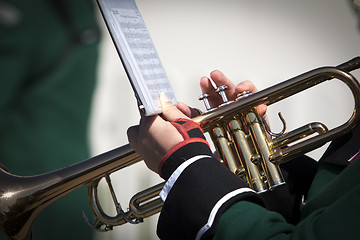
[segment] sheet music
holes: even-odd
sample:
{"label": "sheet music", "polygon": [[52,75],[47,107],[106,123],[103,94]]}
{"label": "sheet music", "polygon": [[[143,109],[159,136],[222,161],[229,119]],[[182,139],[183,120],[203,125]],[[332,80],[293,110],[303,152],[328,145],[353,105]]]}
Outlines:
{"label": "sheet music", "polygon": [[99,5],[122,61],[139,103],[139,108],[145,110],[145,115],[152,115],[161,113],[161,108],[159,99],[160,93],[166,93],[174,104],[176,104],[176,99],[165,71],[159,58],[144,21],[133,0],[120,1],[114,0],[98,0]]}

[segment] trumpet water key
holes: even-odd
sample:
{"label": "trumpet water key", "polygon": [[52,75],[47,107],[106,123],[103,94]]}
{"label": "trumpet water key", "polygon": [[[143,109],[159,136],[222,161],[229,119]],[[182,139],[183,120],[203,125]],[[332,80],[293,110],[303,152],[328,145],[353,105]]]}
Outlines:
{"label": "trumpet water key", "polygon": [[[360,122],[360,83],[348,72],[360,68],[360,56],[336,67],[324,67],[313,70],[278,84],[254,94],[245,94],[230,102],[225,95],[225,86],[219,87],[218,92],[223,98],[224,103],[216,108],[211,108],[207,101],[208,94],[204,94],[200,97],[205,103],[207,109],[204,113],[192,119],[210,135],[220,159],[232,172],[245,180],[252,189],[261,193],[285,183],[278,165],[298,156],[315,149],[332,140],[351,131]],[[51,172],[36,176],[27,177],[15,176],[0,167],[0,231],[7,239],[22,240],[31,238],[31,230],[32,224],[38,213],[45,207],[61,197],[85,184],[89,185],[89,200],[96,219],[92,226],[96,229],[103,231],[111,230],[115,226],[127,223],[140,223],[145,218],[159,212],[162,207],[162,201],[158,195],[162,188],[163,182],[157,185],[140,192],[132,197],[127,211],[123,210],[118,202],[109,177],[111,173],[122,170],[142,160],[140,156],[127,144],[111,151],[67,167]],[[277,134],[272,133],[266,123],[258,113],[256,107],[262,104],[271,105],[286,98],[331,79],[336,79],[346,83],[354,98],[354,107],[351,117],[341,125],[329,130],[324,124],[315,122],[306,125],[287,133],[284,120],[284,130]],[[108,182],[111,195],[117,212],[115,216],[108,216],[101,206],[97,190],[99,181],[103,178]]]}

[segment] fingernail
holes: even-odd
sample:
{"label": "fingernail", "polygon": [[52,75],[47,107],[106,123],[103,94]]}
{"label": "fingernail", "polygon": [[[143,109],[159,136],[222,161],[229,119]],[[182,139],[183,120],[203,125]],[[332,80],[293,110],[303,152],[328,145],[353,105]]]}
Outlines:
{"label": "fingernail", "polygon": [[239,83],[236,87],[236,89],[241,89],[241,90],[245,88],[245,85],[243,83]]}
{"label": "fingernail", "polygon": [[166,93],[161,93],[160,96],[160,101],[164,103],[168,102],[172,102],[171,101],[168,97]]}

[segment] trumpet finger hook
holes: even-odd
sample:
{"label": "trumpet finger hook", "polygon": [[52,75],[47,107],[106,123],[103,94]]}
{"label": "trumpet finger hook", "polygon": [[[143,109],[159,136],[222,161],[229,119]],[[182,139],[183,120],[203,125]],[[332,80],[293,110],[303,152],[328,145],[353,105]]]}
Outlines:
{"label": "trumpet finger hook", "polygon": [[278,115],[280,119],[283,124],[283,128],[281,132],[277,133],[275,133],[271,131],[269,126],[267,122],[263,119],[262,120],[265,127],[266,133],[267,131],[270,135],[271,136],[275,138],[276,137],[278,137],[282,135],[286,130],[286,122],[282,116],[281,112],[279,112]]}

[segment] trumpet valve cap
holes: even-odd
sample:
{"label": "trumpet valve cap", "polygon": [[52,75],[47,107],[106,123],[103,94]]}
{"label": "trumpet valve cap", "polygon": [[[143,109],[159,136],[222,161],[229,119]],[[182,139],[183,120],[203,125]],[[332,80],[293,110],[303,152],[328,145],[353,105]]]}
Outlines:
{"label": "trumpet valve cap", "polygon": [[222,98],[224,103],[228,102],[230,100],[228,100],[226,95],[225,92],[225,91],[228,87],[225,85],[221,85],[223,86],[219,86],[216,90],[216,91]]}
{"label": "trumpet valve cap", "polygon": [[238,94],[237,93],[237,98],[236,99],[238,100],[248,96],[252,94],[250,91],[244,91],[242,92]]}
{"label": "trumpet valve cap", "polygon": [[203,101],[205,106],[207,110],[210,110],[211,108],[210,104],[208,100],[208,98],[210,95],[206,93],[204,93],[199,96],[199,100],[202,100]]}

